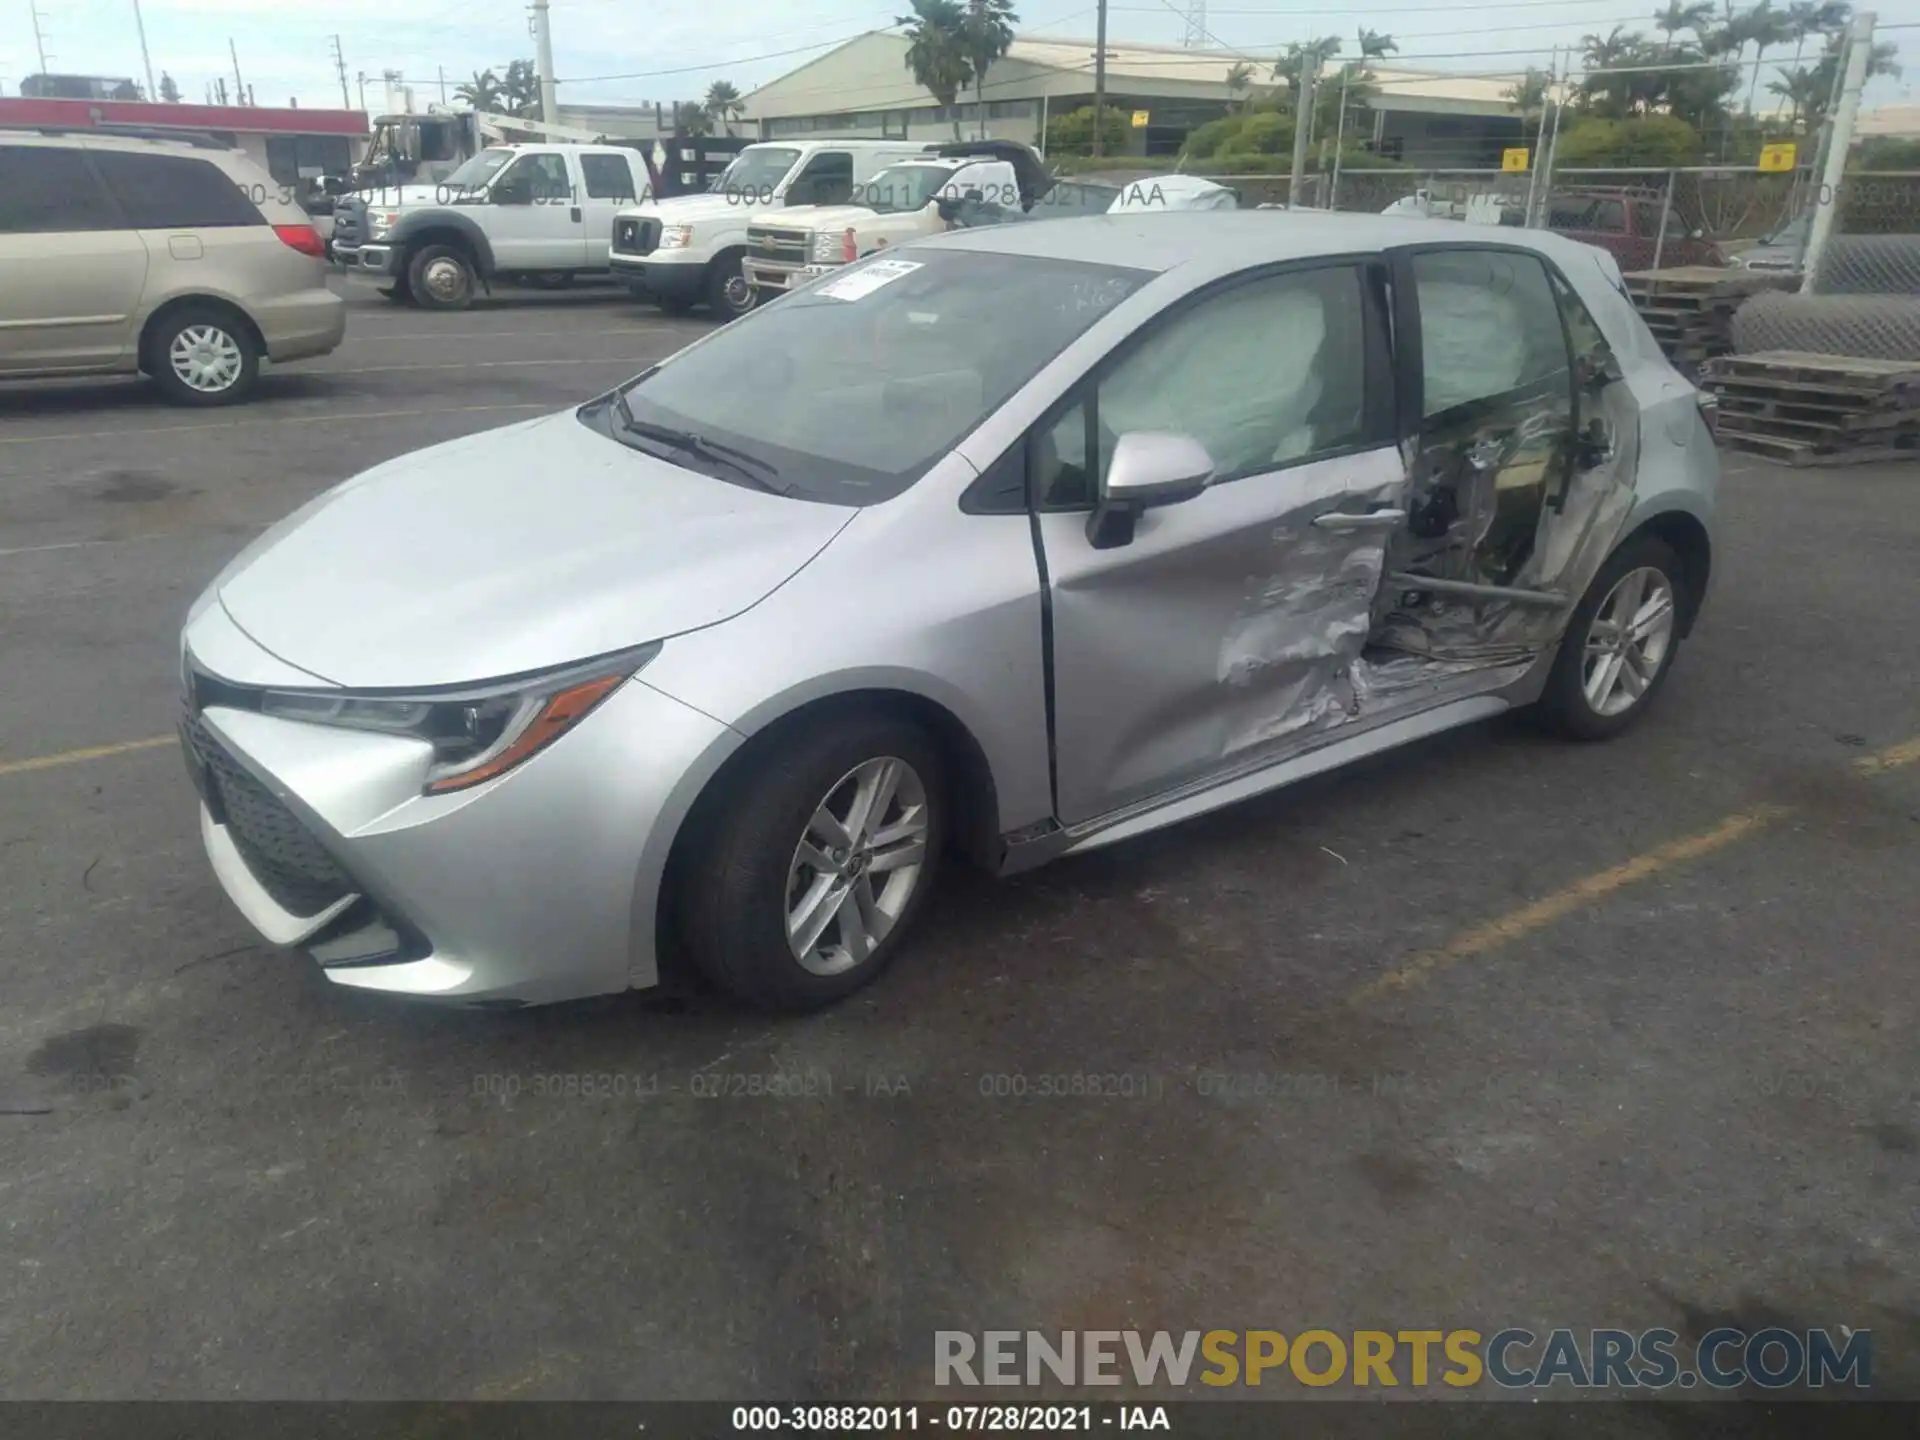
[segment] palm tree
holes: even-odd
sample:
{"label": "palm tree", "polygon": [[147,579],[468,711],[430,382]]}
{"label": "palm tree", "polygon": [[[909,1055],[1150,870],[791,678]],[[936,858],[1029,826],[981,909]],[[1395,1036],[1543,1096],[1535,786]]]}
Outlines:
{"label": "palm tree", "polygon": [[929,91],[952,118],[955,140],[961,139],[956,98],[973,73],[965,42],[966,12],[958,0],[910,0],[914,14],[896,19],[895,24],[903,28],[909,41],[904,63],[919,84]]}
{"label": "palm tree", "polygon": [[991,65],[1007,54],[1014,39],[1014,25],[1019,18],[1011,0],[968,0],[963,28],[964,45],[976,91],[981,139],[985,138],[986,106],[984,99],[984,81]]}
{"label": "palm tree", "polygon": [[499,79],[491,68],[481,71],[476,71],[470,81],[458,85],[454,92],[455,98],[469,104],[475,111],[492,112],[498,108],[502,95]]}
{"label": "palm tree", "polygon": [[1505,97],[1520,116],[1522,123],[1522,139],[1526,138],[1530,124],[1537,136],[1540,123],[1544,118],[1553,77],[1549,71],[1529,66],[1521,82],[1505,91]]}
{"label": "palm tree", "polygon": [[1768,91],[1784,100],[1789,108],[1790,124],[1797,128],[1804,122],[1810,134],[1816,122],[1815,117],[1823,109],[1830,86],[1823,84],[1816,67],[1795,66],[1777,71],[1779,77],[1769,83]]}
{"label": "palm tree", "polygon": [[711,120],[721,126],[727,135],[732,135],[732,122],[744,112],[744,103],[736,87],[726,80],[716,80],[710,85],[704,101],[704,107]]}
{"label": "palm tree", "polygon": [[1253,67],[1245,62],[1236,62],[1228,71],[1225,77],[1225,83],[1231,97],[1239,100],[1243,105],[1245,95],[1250,89],[1254,74]]}
{"label": "palm tree", "polygon": [[1675,44],[1675,37],[1682,31],[1699,32],[1711,22],[1714,11],[1708,0],[1697,0],[1693,3],[1683,5],[1680,0],[1669,0],[1667,9],[1654,15],[1654,24],[1666,37],[1665,49],[1670,54]]}
{"label": "palm tree", "polygon": [[538,74],[533,62],[529,60],[515,60],[509,64],[501,84],[501,99],[505,101],[510,114],[522,118],[538,118],[541,106],[541,88]]}
{"label": "palm tree", "polygon": [[1773,9],[1771,0],[1761,0],[1758,5],[1741,17],[1741,39],[1755,46],[1755,53],[1745,106],[1746,115],[1752,116],[1754,92],[1757,85],[1759,69],[1766,49],[1781,44],[1794,37],[1794,24],[1789,15]]}
{"label": "palm tree", "polygon": [[[1646,46],[1640,32],[1629,31],[1617,23],[1607,35],[1589,34],[1582,38],[1582,61],[1588,72],[1616,70],[1640,57]],[[1601,108],[1612,118],[1624,118],[1633,105],[1633,75],[1609,74],[1594,75],[1590,73],[1581,86],[1588,104],[1599,98],[1603,101]]]}
{"label": "palm tree", "polygon": [[674,102],[674,121],[676,132],[684,137],[700,137],[711,133],[713,116],[707,106],[700,102]]}
{"label": "palm tree", "polygon": [[1380,59],[1399,50],[1397,44],[1390,35],[1376,32],[1362,26],[1358,32],[1358,40],[1359,52],[1362,60]]}

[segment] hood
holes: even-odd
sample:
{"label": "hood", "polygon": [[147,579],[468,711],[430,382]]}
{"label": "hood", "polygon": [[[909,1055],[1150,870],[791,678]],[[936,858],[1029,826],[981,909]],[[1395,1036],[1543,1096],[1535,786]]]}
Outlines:
{"label": "hood", "polygon": [[281,659],[341,686],[410,688],[459,684],[537,671],[716,624],[752,607],[812,559],[857,511],[765,493],[684,469],[610,440],[568,411],[408,454],[347,481],[256,541],[216,583],[221,604],[241,630]]}
{"label": "hood", "polygon": [[655,217],[667,223],[693,223],[731,217],[744,223],[752,216],[752,201],[738,197],[730,198],[723,194],[701,193],[654,200],[622,209],[619,215]]}
{"label": "hood", "polygon": [[815,231],[825,230],[838,232],[850,226],[857,229],[868,226],[877,221],[891,223],[914,221],[919,218],[920,211],[879,213],[867,207],[853,205],[797,206],[777,211],[768,211],[754,217],[754,224]]}

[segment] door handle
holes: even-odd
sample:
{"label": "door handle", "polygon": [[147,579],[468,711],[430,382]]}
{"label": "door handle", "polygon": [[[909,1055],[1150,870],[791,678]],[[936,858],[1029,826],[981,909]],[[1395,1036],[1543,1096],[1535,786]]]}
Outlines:
{"label": "door handle", "polygon": [[1386,509],[1362,513],[1332,511],[1316,516],[1312,522],[1314,527],[1338,533],[1353,533],[1396,528],[1407,520],[1406,512],[1398,509]]}
{"label": "door handle", "polygon": [[578,206],[572,206],[570,212],[571,220],[575,222],[582,222],[582,209]]}

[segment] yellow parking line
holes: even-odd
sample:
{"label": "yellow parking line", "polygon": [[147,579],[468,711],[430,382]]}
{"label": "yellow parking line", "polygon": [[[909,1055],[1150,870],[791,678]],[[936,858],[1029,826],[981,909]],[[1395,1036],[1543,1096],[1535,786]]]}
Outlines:
{"label": "yellow parking line", "polygon": [[32,772],[176,744],[179,740],[173,734],[105,745],[78,749],[16,761],[0,762],[0,776]]}
{"label": "yellow parking line", "polygon": [[1669,843],[1613,867],[1588,876],[1544,898],[1468,930],[1439,949],[1427,953],[1359,988],[1349,999],[1354,1004],[1390,991],[1409,988],[1452,964],[1487,953],[1545,927],[1586,906],[1669,867],[1698,858],[1735,843],[1786,812],[1783,807],[1764,805],[1728,817],[1712,829]]}
{"label": "yellow parking line", "polygon": [[[1466,931],[1438,949],[1424,954],[1358,988],[1349,997],[1349,1003],[1356,1004],[1417,985],[1433,974],[1463,960],[1483,955],[1554,923],[1573,912],[1674,865],[1697,859],[1739,841],[1790,811],[1783,806],[1763,805],[1728,817],[1709,830],[1666,844],[1611,868],[1586,877],[1546,897]],[[1854,760],[1852,768],[1861,775],[1874,776],[1920,761],[1920,736]]]}
{"label": "yellow parking line", "polygon": [[1912,740],[1898,744],[1855,761],[1854,768],[1863,775],[1872,776],[1920,761],[1920,736]]}

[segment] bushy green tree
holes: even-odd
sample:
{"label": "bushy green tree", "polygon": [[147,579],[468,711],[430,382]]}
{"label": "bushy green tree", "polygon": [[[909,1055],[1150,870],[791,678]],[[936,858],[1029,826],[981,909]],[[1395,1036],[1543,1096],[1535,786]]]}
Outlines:
{"label": "bushy green tree", "polygon": [[1557,164],[1567,168],[1648,167],[1687,166],[1700,160],[1702,138],[1694,128],[1675,115],[1656,114],[1617,119],[1590,115],[1572,123],[1558,138]]}
{"label": "bushy green tree", "polygon": [[[1092,154],[1094,107],[1085,106],[1070,111],[1050,115],[1046,132],[1046,149],[1050,157],[1057,153],[1063,155]],[[1108,155],[1123,151],[1128,141],[1129,123],[1128,116],[1110,105],[1104,108],[1101,127],[1103,143],[1102,148]]]}

